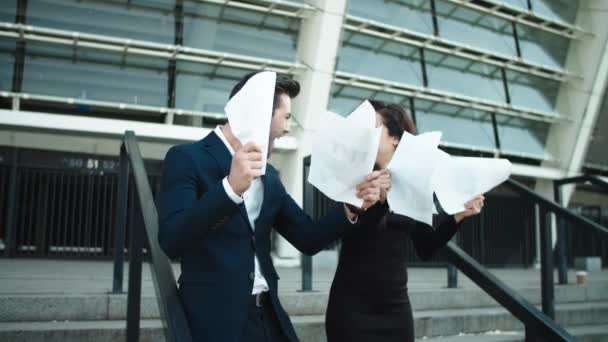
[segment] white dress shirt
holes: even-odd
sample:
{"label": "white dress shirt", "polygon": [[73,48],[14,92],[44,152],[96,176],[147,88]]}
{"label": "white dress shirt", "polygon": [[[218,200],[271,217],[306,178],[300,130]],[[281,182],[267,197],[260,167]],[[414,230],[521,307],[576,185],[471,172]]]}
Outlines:
{"label": "white dress shirt", "polygon": [[[236,204],[240,204],[244,201],[245,206],[251,227],[255,230],[255,220],[259,217],[264,196],[263,184],[260,177],[256,178],[252,183],[248,190],[245,191],[241,198],[238,194],[237,195],[228,182],[228,177],[225,177],[222,182],[224,188],[227,194]],[[258,259],[256,255],[254,255],[254,274],[255,274],[252,294],[257,294],[269,290],[268,284],[261,271]],[[214,131],[225,145],[232,156],[233,156],[235,152],[221,130],[221,126],[217,126]]]}

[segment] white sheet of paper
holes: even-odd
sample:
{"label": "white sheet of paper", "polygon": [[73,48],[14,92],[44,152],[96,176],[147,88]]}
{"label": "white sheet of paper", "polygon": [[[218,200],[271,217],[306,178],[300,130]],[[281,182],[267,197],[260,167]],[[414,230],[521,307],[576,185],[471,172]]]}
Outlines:
{"label": "white sheet of paper", "polygon": [[375,112],[372,106],[367,101],[353,112],[356,116],[346,118],[331,112],[326,113],[323,127],[318,131],[312,147],[311,163],[308,180],[313,185],[328,197],[335,201],[347,203],[360,207],[364,201],[356,197],[356,186],[363,181],[364,177],[372,173],[380,140],[381,128],[375,128]]}
{"label": "white sheet of paper", "polygon": [[225,107],[225,111],[233,133],[243,145],[252,142],[260,146],[262,153],[262,160],[263,162],[262,173],[265,174],[269,141],[271,120],[272,116],[274,91],[276,80],[276,72],[265,71],[252,76],[240,90],[228,102]]}
{"label": "white sheet of paper", "polygon": [[431,225],[434,208],[432,182],[432,177],[440,160],[437,147],[441,137],[441,132],[430,132],[415,136],[405,131],[388,167],[391,173],[392,186],[387,195],[387,201],[394,212]]}
{"label": "white sheet of paper", "polygon": [[439,164],[433,176],[433,188],[436,194],[440,204],[446,213],[453,214],[464,211],[464,204],[476,196],[487,192],[508,179],[511,173],[511,163],[505,159],[480,158],[466,157],[454,157],[444,153]]}

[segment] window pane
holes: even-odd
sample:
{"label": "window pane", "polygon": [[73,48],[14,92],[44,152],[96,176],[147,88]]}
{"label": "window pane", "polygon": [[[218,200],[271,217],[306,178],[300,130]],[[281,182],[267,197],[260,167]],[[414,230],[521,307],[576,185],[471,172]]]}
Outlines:
{"label": "window pane", "polygon": [[586,158],[586,162],[598,165],[608,166],[608,155],[606,152],[608,149],[608,88],[604,94],[602,107],[600,109],[598,116],[588,149]]}
{"label": "window pane", "polygon": [[530,154],[542,158],[551,156],[545,149],[545,144],[547,137],[549,128],[549,124],[534,121],[530,121],[511,117],[506,117],[498,116],[497,119],[499,137],[501,144],[501,150],[504,152],[518,153],[517,152]]}
{"label": "window pane", "polygon": [[533,12],[537,13],[543,16],[559,21],[570,23],[575,23],[578,6],[578,0],[531,0],[532,4],[532,8]]}
{"label": "window pane", "polygon": [[415,109],[418,128],[419,132],[439,131],[443,131],[442,141],[452,143],[468,145],[489,148],[495,148],[494,136],[490,113],[478,111],[471,109],[433,102],[423,100],[415,99]]}
{"label": "window pane", "polygon": [[563,37],[550,33],[523,25],[518,25],[517,29],[518,31],[521,51],[523,59],[550,66],[563,69],[568,48],[570,42],[568,38]]}
{"label": "window pane", "polygon": [[328,105],[328,110],[344,116],[348,115],[361,104],[364,100],[373,99],[389,103],[396,103],[400,105],[404,108],[409,111],[409,98],[403,96],[374,91],[360,88],[344,86],[336,84],[333,84]]}
{"label": "window pane", "polygon": [[507,5],[510,5],[517,8],[526,10],[528,9],[527,0],[499,0],[501,1],[496,1],[503,3]]}
{"label": "window pane", "polygon": [[15,22],[16,16],[17,0],[6,0],[0,8],[0,21],[11,22]]}
{"label": "window pane", "polygon": [[291,62],[296,60],[297,30],[299,26],[299,20],[256,12],[238,9],[230,7],[224,7],[203,3],[185,2],[184,7],[185,11],[184,26],[184,45],[197,48],[242,54],[246,55],[287,61]]}
{"label": "window pane", "polygon": [[7,91],[12,91],[12,84],[14,69],[14,60],[15,42],[7,40],[0,40],[0,90]]}
{"label": "window pane", "polygon": [[559,88],[559,82],[550,80],[509,70],[507,74],[508,85],[512,104],[516,106],[526,107],[543,111],[554,112],[556,99]]}
{"label": "window pane", "polygon": [[452,92],[483,99],[501,102],[505,102],[504,87],[501,78],[500,68],[494,66],[440,53],[430,51],[426,51],[425,56],[429,87],[436,89]]}
{"label": "window pane", "polygon": [[351,32],[344,32],[343,46],[340,48],[337,67],[338,70],[391,81],[421,86],[423,85],[421,67],[419,60],[419,49],[408,45],[396,43],[361,34],[354,34]]}
{"label": "window pane", "polygon": [[430,34],[433,34],[433,26],[429,0],[403,0],[397,1],[375,0],[349,0],[347,3],[347,13],[353,15],[380,22],[384,24],[396,26],[414,31]]}
{"label": "window pane", "polygon": [[468,45],[508,55],[516,55],[515,41],[513,35],[512,26],[509,21],[466,8],[460,5],[445,1],[437,1],[437,5],[439,32],[440,36],[449,40],[456,41]]}
{"label": "window pane", "polygon": [[97,34],[172,44],[174,43],[174,26],[173,1],[149,0],[130,1],[124,0],[112,2],[87,2],[72,0],[28,0],[27,18],[28,24],[39,26]]}
{"label": "window pane", "polygon": [[25,64],[23,88],[24,92],[96,100],[158,106],[167,106],[167,61],[128,55],[123,64],[121,54],[115,54],[107,52],[81,49],[77,50],[76,58],[72,58],[72,50],[60,46],[35,43],[28,43]]}
{"label": "window pane", "polygon": [[178,65],[176,79],[176,108],[217,113],[224,113],[224,108],[231,90],[240,78],[251,71],[247,70],[223,67],[217,68],[211,65],[201,64],[186,62],[179,62]]}

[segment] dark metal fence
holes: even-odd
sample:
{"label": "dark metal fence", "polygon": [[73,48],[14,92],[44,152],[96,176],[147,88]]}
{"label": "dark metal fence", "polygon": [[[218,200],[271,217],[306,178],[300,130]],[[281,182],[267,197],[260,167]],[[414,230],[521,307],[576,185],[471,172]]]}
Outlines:
{"label": "dark metal fence", "polygon": [[[116,193],[118,189],[118,158],[91,155],[12,148],[0,148],[0,249],[4,249],[4,256],[27,257],[51,257],[104,258],[111,257],[113,253],[114,225],[114,218],[116,214]],[[156,191],[160,181],[160,162],[147,162],[151,172],[148,176]],[[129,187],[129,205],[132,206],[134,188]],[[131,223],[126,229],[129,235]],[[127,222],[132,222],[130,215]]]}

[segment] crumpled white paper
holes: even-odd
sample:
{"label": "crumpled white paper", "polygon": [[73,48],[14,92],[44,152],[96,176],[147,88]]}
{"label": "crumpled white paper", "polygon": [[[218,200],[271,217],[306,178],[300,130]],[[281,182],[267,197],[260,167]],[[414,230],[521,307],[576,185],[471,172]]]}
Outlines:
{"label": "crumpled white paper", "polygon": [[228,102],[225,107],[225,111],[232,131],[236,138],[244,145],[251,142],[255,143],[261,148],[263,165],[261,174],[265,174],[266,168],[269,143],[270,129],[273,107],[274,92],[276,81],[276,72],[265,71],[256,74],[249,79],[246,83]]}
{"label": "crumpled white paper", "polygon": [[421,222],[432,223],[432,216],[434,208],[433,197],[433,173],[441,160],[437,154],[437,149],[441,136],[441,132],[431,132],[415,136],[405,131],[390,163],[387,167],[391,173],[391,190],[387,195],[387,200],[391,209],[396,213],[404,215]]}
{"label": "crumpled white paper", "polygon": [[331,112],[327,112],[324,117],[324,126],[318,131],[312,147],[311,163],[308,181],[327,196],[335,201],[347,203],[360,207],[364,201],[356,197],[356,186],[363,181],[364,177],[372,172],[376,157],[380,140],[381,128],[375,128],[375,111],[369,102],[365,101],[346,118]]}
{"label": "crumpled white paper", "polygon": [[[435,193],[443,210],[448,214],[455,214],[464,210],[464,204],[476,196],[485,193],[506,180],[511,174],[511,163],[505,159],[453,157],[437,148],[441,138],[441,132],[431,132],[415,135],[405,132],[388,167],[391,173],[392,187],[387,196],[388,203],[393,212],[432,225],[432,215],[437,212],[433,200],[433,193]],[[372,173],[381,135],[381,128],[375,128],[375,112],[370,103],[366,101],[346,118],[330,112],[327,113],[324,127],[319,130],[312,148],[311,164],[308,181],[332,200],[362,206],[362,200],[356,197],[356,186],[363,181],[364,177]]]}
{"label": "crumpled white paper", "polygon": [[[434,207],[432,196],[434,192],[443,210],[448,214],[452,215],[464,211],[464,204],[476,196],[487,192],[496,186],[504,182],[511,174],[511,163],[505,159],[462,157],[451,156],[437,148],[441,136],[440,132],[423,133],[415,137],[405,131],[403,137],[388,167],[391,172],[392,187],[387,199],[391,209],[395,212],[425,223],[432,225],[432,215],[437,212]],[[411,146],[401,148],[403,144]]]}

